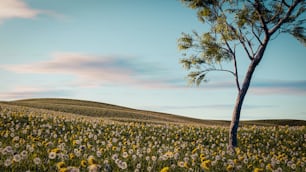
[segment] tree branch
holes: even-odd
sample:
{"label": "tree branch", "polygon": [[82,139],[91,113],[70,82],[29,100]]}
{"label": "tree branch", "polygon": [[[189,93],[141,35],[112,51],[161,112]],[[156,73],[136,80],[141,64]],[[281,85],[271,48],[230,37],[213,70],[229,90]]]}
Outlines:
{"label": "tree branch", "polygon": [[234,71],[235,69],[234,75],[236,84],[238,91],[239,93],[241,89],[240,86],[238,74],[237,61],[236,56],[234,56]]}
{"label": "tree branch", "polygon": [[263,5],[257,0],[255,0],[255,4],[253,4],[253,6],[256,10],[256,11],[259,16],[260,21],[261,25],[264,30],[264,32],[267,34],[265,35],[269,35],[269,30],[267,26],[267,24],[264,18],[261,13],[262,13],[261,9],[261,5]]}
{"label": "tree branch", "polygon": [[301,2],[303,1],[299,0],[295,0],[291,6],[289,8],[289,5],[287,3],[283,1],[286,6],[288,6],[288,10],[286,14],[273,28],[269,31],[268,32],[269,35],[273,35],[281,26],[282,24],[286,22],[297,5]]}
{"label": "tree branch", "polygon": [[243,38],[241,29],[239,28],[240,35],[239,33],[238,38],[239,41],[242,45],[250,60],[252,60],[253,57],[250,55],[249,51],[246,46],[244,38]]}
{"label": "tree branch", "polygon": [[[259,35],[256,34],[254,30],[254,25],[252,23],[252,32],[255,37],[260,44],[262,45],[262,41],[260,39]],[[260,34],[260,33],[259,32],[259,34]],[[254,53],[253,52],[253,54],[254,54]]]}

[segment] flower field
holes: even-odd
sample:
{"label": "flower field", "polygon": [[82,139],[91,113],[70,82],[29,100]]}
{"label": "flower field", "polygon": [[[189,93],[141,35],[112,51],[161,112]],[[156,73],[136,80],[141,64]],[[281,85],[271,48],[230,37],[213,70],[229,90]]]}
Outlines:
{"label": "flower field", "polygon": [[294,171],[306,171],[306,126],[294,127],[269,127],[247,126],[241,127],[239,131],[240,148],[236,150],[236,154],[230,154],[226,152],[228,131],[227,127],[217,126],[201,126],[170,123],[166,124],[150,123],[138,121],[128,122],[117,122],[101,118],[87,117],[47,111],[32,111],[26,108],[5,106],[0,113],[0,171],[107,171],[125,171],[129,172],[146,171],[178,172],[189,171]]}

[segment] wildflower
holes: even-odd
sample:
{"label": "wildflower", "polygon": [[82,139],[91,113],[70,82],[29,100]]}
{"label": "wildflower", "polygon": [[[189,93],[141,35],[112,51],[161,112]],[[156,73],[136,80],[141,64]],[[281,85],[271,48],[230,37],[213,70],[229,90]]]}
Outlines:
{"label": "wildflower", "polygon": [[70,170],[69,169],[64,167],[65,168],[61,168],[57,171],[62,172],[70,172]]}
{"label": "wildflower", "polygon": [[13,158],[13,160],[14,162],[18,162],[22,159],[20,154],[15,154]]}
{"label": "wildflower", "polygon": [[60,169],[65,167],[65,164],[62,160],[60,163],[59,161],[56,165],[57,169]]}
{"label": "wildflower", "polygon": [[140,169],[141,168],[141,164],[139,162],[136,166],[137,169]]}
{"label": "wildflower", "polygon": [[266,170],[273,171],[272,165],[270,163],[266,165]]}
{"label": "wildflower", "polygon": [[170,170],[170,168],[169,167],[165,167],[161,169],[160,172],[169,172]]}
{"label": "wildflower", "polygon": [[81,164],[81,167],[86,167],[87,165],[87,161],[86,160],[82,160],[80,164]]}
{"label": "wildflower", "polygon": [[184,162],[183,161],[179,161],[177,164],[179,167],[184,168]]}
{"label": "wildflower", "polygon": [[59,148],[55,148],[51,150],[51,152],[58,153],[61,151]]}
{"label": "wildflower", "polygon": [[101,166],[99,166],[95,164],[92,164],[88,166],[88,172],[98,172],[98,171],[100,167]]}
{"label": "wildflower", "polygon": [[254,172],[262,172],[265,171],[261,168],[256,168],[255,167]]}
{"label": "wildflower", "polygon": [[41,164],[41,159],[38,157],[37,157],[33,159],[34,164],[38,165]]}
{"label": "wildflower", "polygon": [[80,172],[80,169],[79,168],[70,166],[71,167],[67,167],[68,171],[71,172]]}
{"label": "wildflower", "polygon": [[188,166],[188,162],[184,162],[184,167],[186,168],[190,168]]}
{"label": "wildflower", "polygon": [[74,159],[75,157],[76,156],[72,153],[69,154],[69,159]]}
{"label": "wildflower", "polygon": [[9,166],[12,164],[12,160],[10,159],[6,159],[4,163],[4,166],[8,167]]}
{"label": "wildflower", "polygon": [[226,169],[228,172],[229,170],[229,172],[234,170],[234,167],[232,165],[228,165]]}
{"label": "wildflower", "polygon": [[96,160],[95,160],[94,156],[90,155],[87,160],[88,164],[89,165],[96,164]]}
{"label": "wildflower", "polygon": [[123,152],[122,155],[123,158],[127,158],[128,157],[128,153],[127,152]]}
{"label": "wildflower", "polygon": [[201,163],[201,167],[206,170],[210,170],[209,169],[211,165],[211,160],[206,160]]}
{"label": "wildflower", "polygon": [[127,163],[126,162],[123,162],[119,163],[119,168],[124,169],[128,168],[127,167]]}
{"label": "wildflower", "polygon": [[96,153],[96,154],[99,159],[102,155],[102,153],[99,149]]}
{"label": "wildflower", "polygon": [[50,158],[48,159],[55,159],[56,157],[56,152],[51,152],[53,151],[50,152],[48,157]]}

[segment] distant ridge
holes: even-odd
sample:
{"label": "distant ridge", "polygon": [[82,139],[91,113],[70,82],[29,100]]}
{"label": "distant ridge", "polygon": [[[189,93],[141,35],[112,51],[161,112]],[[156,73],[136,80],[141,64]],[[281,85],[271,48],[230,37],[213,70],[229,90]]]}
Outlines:
{"label": "distant ridge", "polygon": [[[192,118],[176,115],[157,112],[142,110],[135,109],[122,106],[114,105],[110,104],[91,101],[79,100],[72,99],[50,98],[36,98],[34,99],[27,99],[12,101],[4,101],[0,102],[0,104],[23,106],[32,108],[49,110],[53,111],[69,113],[80,115],[106,118],[118,121],[137,121],[153,123],[166,123],[164,122],[178,123],[208,125],[217,125],[228,126],[230,122],[222,120],[204,120]],[[262,120],[242,121],[240,125],[250,125],[273,126],[280,126],[284,125],[293,126],[306,126],[306,121],[300,120],[278,120]]]}

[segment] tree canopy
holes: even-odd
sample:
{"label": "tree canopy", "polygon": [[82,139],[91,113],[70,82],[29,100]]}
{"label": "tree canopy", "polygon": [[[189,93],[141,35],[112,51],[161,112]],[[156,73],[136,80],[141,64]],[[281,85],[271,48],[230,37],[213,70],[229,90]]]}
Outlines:
{"label": "tree canopy", "polygon": [[[199,21],[210,26],[210,30],[202,34],[195,32],[191,34],[182,33],[181,37],[178,41],[178,48],[185,51],[183,54],[184,58],[180,60],[183,65],[189,72],[188,77],[192,83],[199,85],[202,81],[206,81],[207,72],[216,71],[230,72],[236,79],[236,84],[239,91],[240,88],[237,66],[237,48],[243,48],[246,57],[252,60],[259,58],[258,54],[262,51],[262,47],[266,45],[270,39],[274,39],[281,33],[288,33],[296,38],[306,46],[305,25],[306,20],[305,11],[305,0],[294,0],[290,1],[286,0],[224,0],[217,1],[213,0],[182,0],[182,2],[192,9],[196,9]],[[222,62],[234,61],[234,70],[222,69]]]}

